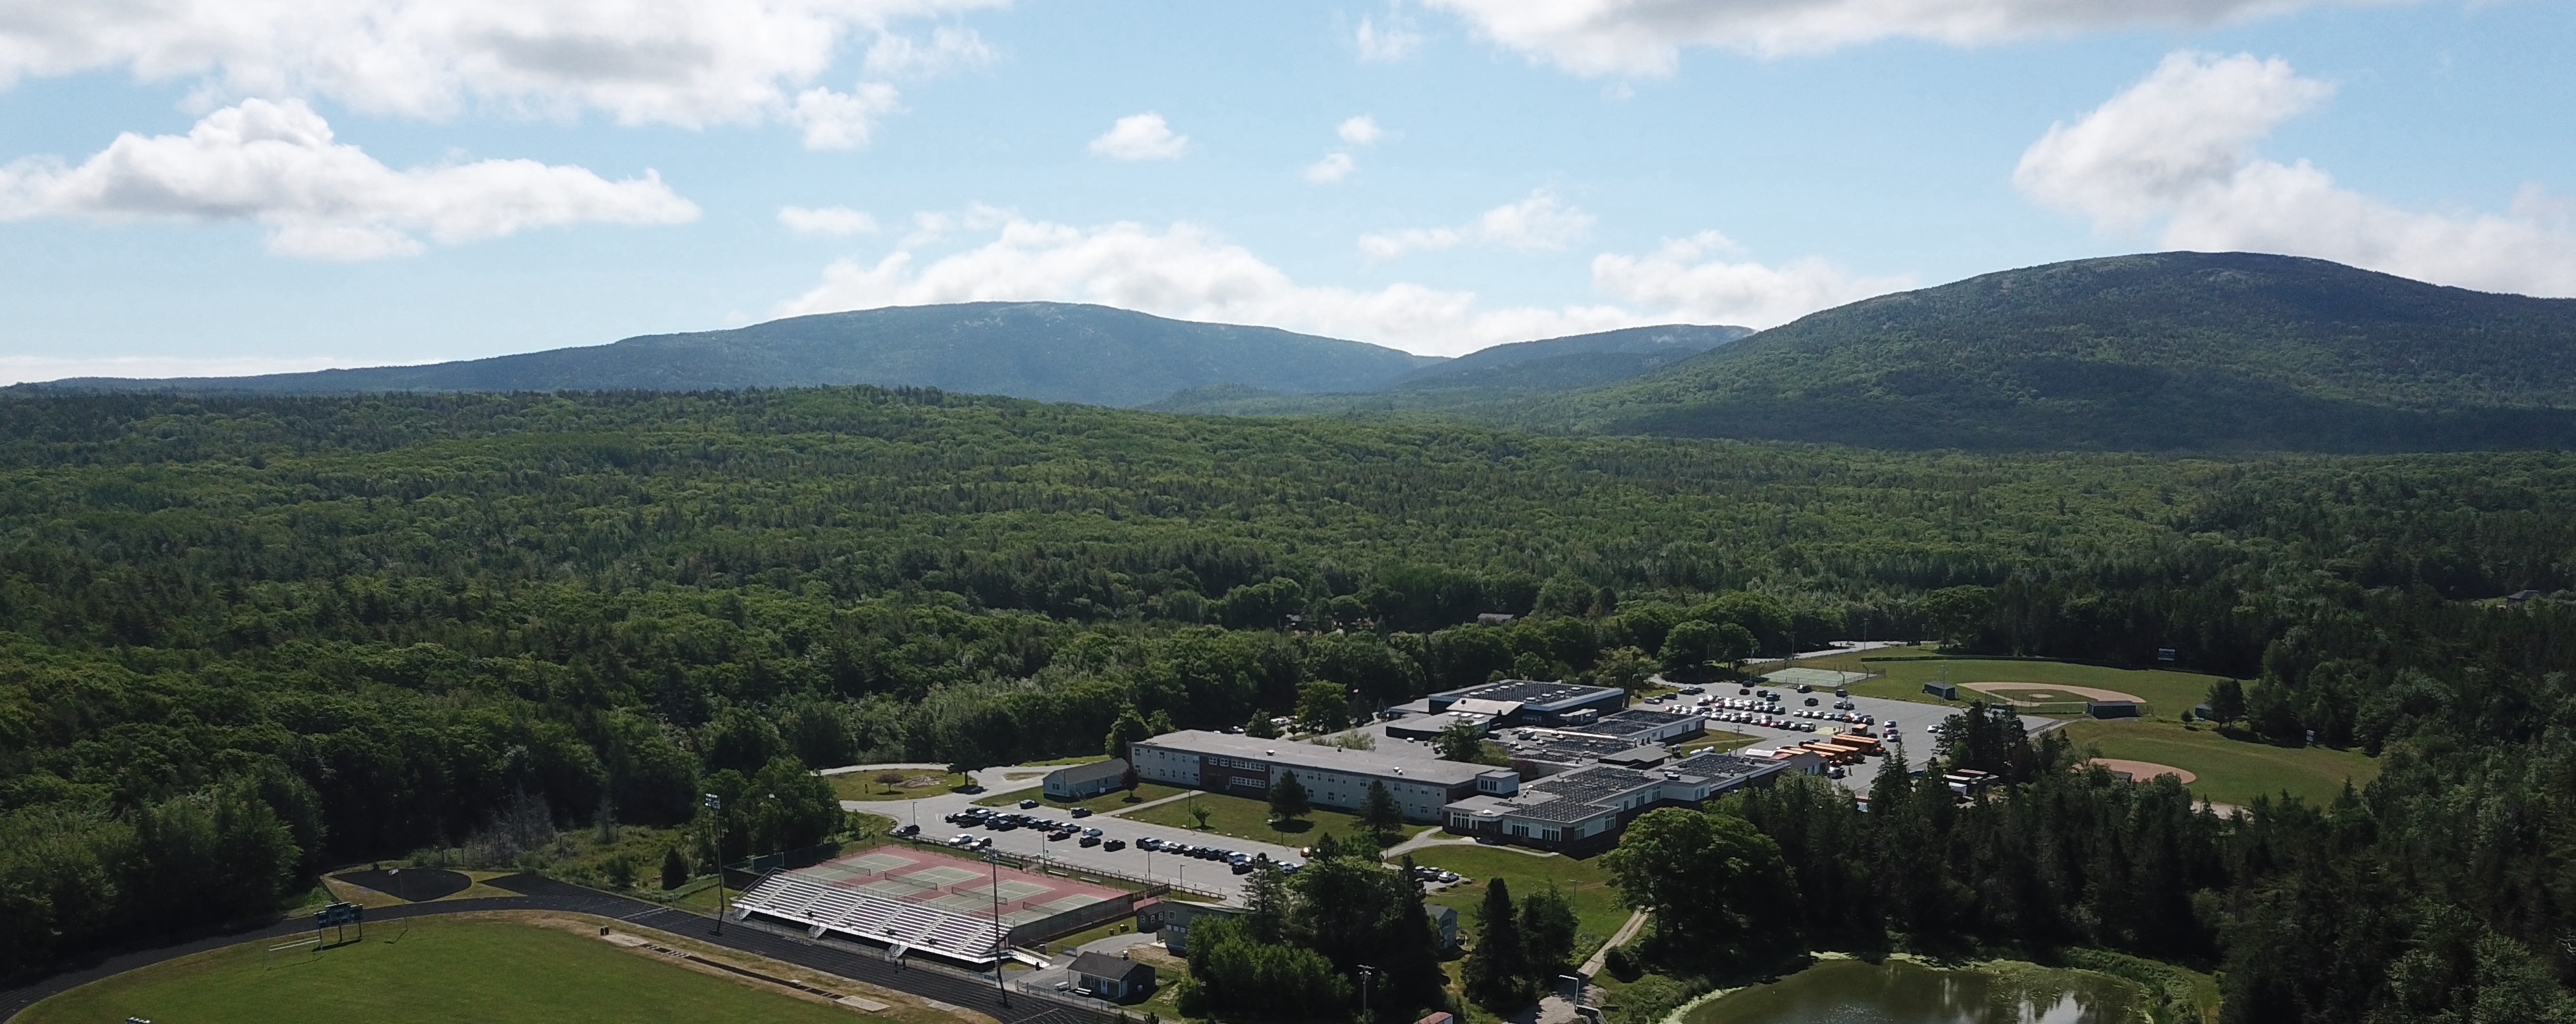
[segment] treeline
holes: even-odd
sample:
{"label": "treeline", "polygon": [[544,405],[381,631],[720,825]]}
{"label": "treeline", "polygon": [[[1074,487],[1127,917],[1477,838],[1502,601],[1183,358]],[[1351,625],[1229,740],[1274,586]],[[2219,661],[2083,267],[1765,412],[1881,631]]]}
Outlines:
{"label": "treeline", "polygon": [[[2376,781],[2321,808],[2293,799],[2258,799],[2238,817],[2199,807],[2171,776],[2136,785],[2092,767],[2053,732],[2031,742],[2017,719],[1977,704],[1942,727],[1937,763],[1992,772],[2000,781],[1961,803],[1936,772],[1910,778],[1889,760],[1873,782],[1865,810],[1840,789],[1803,777],[1696,812],[1655,811],[1636,822],[1607,862],[1631,901],[1658,908],[1648,959],[1678,973],[1704,973],[1728,957],[1770,957],[1804,948],[2008,950],[2046,957],[2096,947],[2221,971],[2226,1022],[2549,1021],[2575,1019],[2576,875],[2565,870],[2576,833],[2576,614],[2559,604],[2507,610],[2393,596],[2349,609],[2316,604],[2265,651],[2249,703],[2257,726],[2292,744],[2347,711],[2386,766]],[[2369,622],[2374,635],[2335,632],[2346,621]]]}
{"label": "treeline", "polygon": [[[1448,425],[1210,420],[918,392],[833,389],[698,395],[0,398],[0,830],[0,920],[11,974],[120,936],[222,919],[305,885],[316,868],[461,841],[532,802],[557,821],[693,822],[701,793],[828,764],[921,760],[986,764],[1091,751],[1126,708],[1193,728],[1292,711],[1301,685],[1340,683],[1360,711],[1500,675],[1633,681],[1642,668],[1781,651],[1842,637],[1938,636],[1982,649],[2145,664],[2172,646],[2188,665],[2246,678],[2254,726],[2273,736],[2377,749],[2411,739],[2467,692],[2526,731],[2538,713],[2524,682],[2558,650],[2518,630],[2556,605],[2506,612],[2462,600],[2568,587],[2576,461],[2550,453],[2214,464],[2122,456],[1976,458],[1644,439],[1534,437]],[[150,853],[164,819],[207,822],[196,849],[228,848],[226,904],[167,899]],[[813,834],[810,792],[729,822],[728,856]]]}

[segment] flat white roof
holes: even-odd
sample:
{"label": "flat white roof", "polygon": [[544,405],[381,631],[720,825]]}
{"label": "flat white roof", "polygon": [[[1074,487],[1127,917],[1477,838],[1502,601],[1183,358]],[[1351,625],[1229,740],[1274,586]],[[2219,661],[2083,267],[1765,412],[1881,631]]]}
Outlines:
{"label": "flat white roof", "polygon": [[1489,772],[1511,773],[1510,769],[1474,764],[1391,755],[1372,751],[1350,750],[1282,739],[1263,739],[1198,730],[1186,730],[1137,741],[1136,745],[1183,753],[1212,755],[1264,761],[1292,770],[1308,769],[1340,771],[1389,776],[1447,786],[1464,785]]}

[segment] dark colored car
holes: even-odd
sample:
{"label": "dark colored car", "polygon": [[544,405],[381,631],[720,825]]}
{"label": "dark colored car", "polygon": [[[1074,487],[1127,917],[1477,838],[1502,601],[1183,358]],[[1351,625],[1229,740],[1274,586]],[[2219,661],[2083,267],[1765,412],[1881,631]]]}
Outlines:
{"label": "dark colored car", "polygon": [[1101,845],[1105,851],[1114,852],[1124,849],[1128,844],[1123,840],[1112,839],[1108,839]]}
{"label": "dark colored car", "polygon": [[1024,810],[1029,809],[1033,809],[1040,806],[1040,801],[1033,799],[1025,799],[1017,805]]}
{"label": "dark colored car", "polygon": [[1078,819],[1091,816],[1093,812],[1090,808],[1077,806],[1071,810],[1071,816]]}

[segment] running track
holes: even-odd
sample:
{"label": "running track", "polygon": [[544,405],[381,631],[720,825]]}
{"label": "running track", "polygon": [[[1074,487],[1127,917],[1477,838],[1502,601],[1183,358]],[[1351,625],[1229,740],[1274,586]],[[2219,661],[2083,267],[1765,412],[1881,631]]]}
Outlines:
{"label": "running track", "polygon": [[[882,959],[749,927],[734,926],[712,935],[713,918],[531,875],[515,875],[485,883],[520,894],[510,897],[415,903],[367,910],[370,923],[452,913],[498,910],[533,910],[577,913],[622,920],[641,926],[990,1014],[1005,1024],[1093,1024],[1102,1018],[1089,1011],[1026,993],[1014,993],[1009,1006],[1001,1006],[991,983],[933,970],[900,968]],[[289,918],[264,927],[239,930],[174,945],[123,954],[0,991],[0,1021],[7,1021],[38,1001],[86,983],[172,959],[251,941],[293,938],[312,931],[307,919]]]}

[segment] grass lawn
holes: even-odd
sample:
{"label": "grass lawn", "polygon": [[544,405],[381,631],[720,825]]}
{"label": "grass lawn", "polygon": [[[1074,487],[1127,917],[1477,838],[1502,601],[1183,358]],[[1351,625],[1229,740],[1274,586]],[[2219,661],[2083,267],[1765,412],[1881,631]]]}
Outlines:
{"label": "grass lawn", "polygon": [[[1191,800],[1176,801],[1122,815],[1123,818],[1182,828],[1196,828],[1190,809],[1193,803],[1211,810],[1207,831],[1216,834],[1294,847],[1312,846],[1327,832],[1345,840],[1362,834],[1363,830],[1355,815],[1317,808],[1303,821],[1282,823],[1284,827],[1276,832],[1270,827],[1268,802],[1229,795],[1200,792]],[[1397,833],[1399,840],[1434,826],[1406,824]]]}
{"label": "grass lawn", "polygon": [[[890,770],[882,772],[845,773],[826,777],[838,799],[853,801],[887,801],[916,799],[953,791],[968,782],[965,776],[932,770]],[[897,780],[891,784],[880,780],[886,776],[895,776]]]}
{"label": "grass lawn", "polygon": [[[719,1020],[734,1024],[845,1024],[855,1017],[851,1009],[804,1000],[710,975],[621,949],[597,938],[502,920],[435,919],[372,924],[368,939],[318,953],[282,952],[268,967],[265,941],[243,944],[111,977],[47,999],[15,1019],[21,1024],[67,1024],[140,1018],[207,1024],[446,1024],[457,1020],[493,1024],[571,1024],[649,1020]],[[864,1019],[944,1020],[917,1010]]]}
{"label": "grass lawn", "polygon": [[1458,846],[1442,846],[1413,851],[1416,863],[1448,869],[1475,881],[1429,895],[1429,902],[1459,910],[1462,927],[1470,926],[1485,896],[1486,884],[1495,877],[1504,877],[1516,901],[1552,881],[1571,897],[1582,930],[1605,942],[1626,920],[1630,912],[1599,865],[1598,858],[1580,860],[1559,855],[1539,857],[1503,849],[1466,844]]}
{"label": "grass lawn", "polygon": [[2102,756],[2170,765],[2194,772],[2199,778],[2188,787],[2198,796],[2221,803],[2247,806],[2256,795],[2289,792],[2317,805],[2334,799],[2348,777],[2356,787],[2365,785],[2379,773],[2379,763],[2357,752],[2315,747],[2293,749],[2229,739],[2208,728],[2188,729],[2176,723],[2144,721],[2082,721],[2066,726],[2067,735],[2079,747],[2098,746]]}
{"label": "grass lawn", "polygon": [[1962,685],[1960,702],[1945,702],[1922,692],[1923,683],[1941,679],[1946,668],[1948,681],[1955,684],[1998,682],[2096,687],[2135,695],[2145,700],[2152,716],[2176,720],[2180,713],[2203,701],[2218,677],[2162,670],[2126,670],[2056,662],[2005,660],[1896,658],[1858,663],[1861,670],[1883,673],[1882,677],[1853,685],[1850,690],[1857,695],[1958,707],[1977,697]]}
{"label": "grass lawn", "polygon": [[1037,799],[1045,806],[1060,809],[1069,809],[1077,806],[1086,807],[1099,814],[1111,813],[1133,805],[1176,795],[1184,791],[1180,788],[1150,783],[1140,783],[1133,795],[1137,798],[1131,802],[1127,791],[1119,790],[1078,801],[1062,801],[1045,796],[1041,787],[1031,787],[985,797],[973,802],[978,805],[992,807],[1013,807],[1025,799]]}

